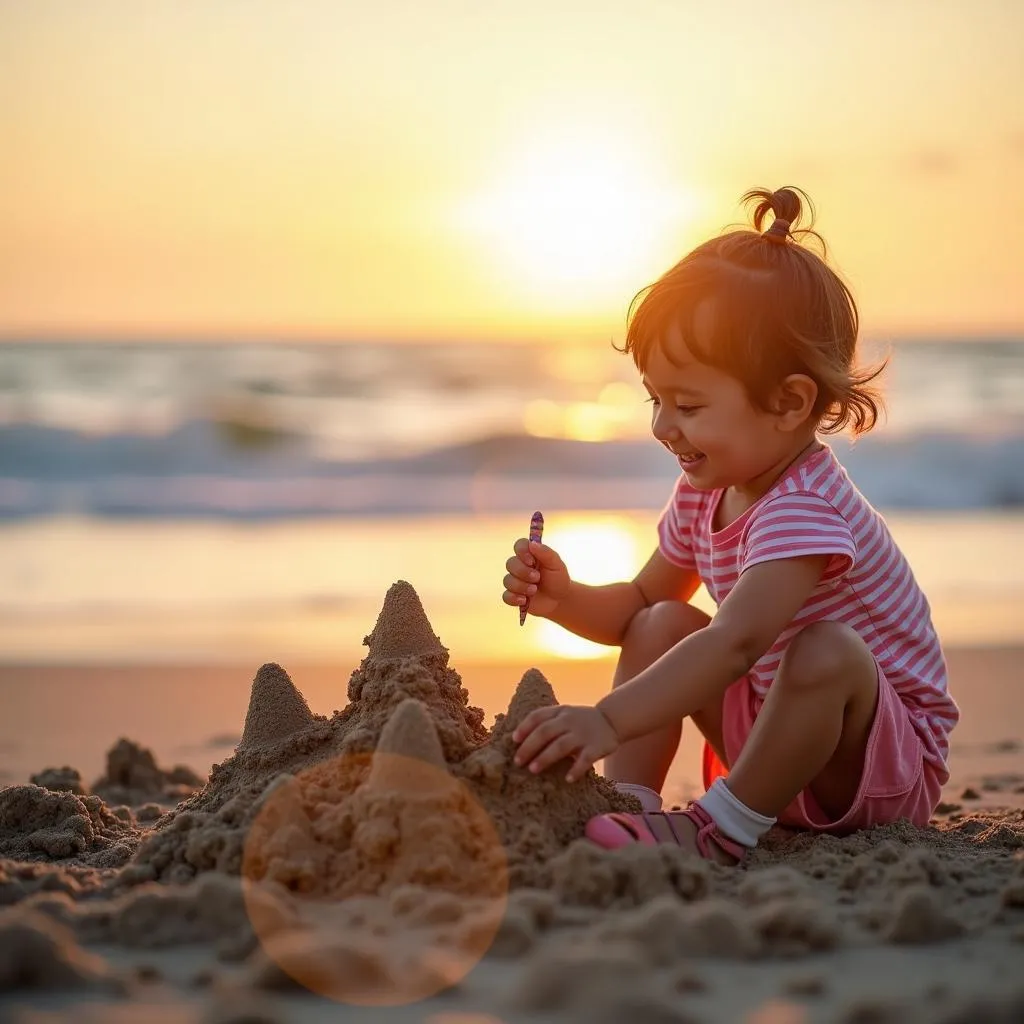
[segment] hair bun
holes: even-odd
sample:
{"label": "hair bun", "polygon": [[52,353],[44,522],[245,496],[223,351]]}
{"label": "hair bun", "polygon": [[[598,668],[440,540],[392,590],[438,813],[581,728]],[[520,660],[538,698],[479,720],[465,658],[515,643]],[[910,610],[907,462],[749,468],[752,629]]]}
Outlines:
{"label": "hair bun", "polygon": [[[741,201],[745,205],[756,204],[752,217],[753,226],[759,233],[769,212],[773,214],[773,222],[785,221],[774,233],[784,236],[799,223],[805,204],[811,213],[813,223],[813,205],[807,193],[794,186],[785,186],[775,191],[764,189],[753,189],[745,193]],[[768,231],[772,230],[772,225],[768,225]],[[787,230],[781,231],[782,226]]]}

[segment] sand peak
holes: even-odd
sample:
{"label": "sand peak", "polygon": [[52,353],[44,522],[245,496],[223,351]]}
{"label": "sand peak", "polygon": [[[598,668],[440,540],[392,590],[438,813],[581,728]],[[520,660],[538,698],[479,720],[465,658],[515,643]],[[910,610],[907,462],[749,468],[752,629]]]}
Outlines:
{"label": "sand peak", "polygon": [[314,722],[314,717],[304,698],[295,686],[287,672],[277,663],[267,663],[260,667],[253,682],[240,748],[245,748],[273,743],[291,734],[309,727]]}
{"label": "sand peak", "polygon": [[363,642],[369,649],[369,657],[388,659],[412,656],[447,655],[448,651],[433,631],[418,595],[412,585],[402,579],[389,586],[375,626]]}
{"label": "sand peak", "polygon": [[447,777],[449,772],[436,726],[426,705],[414,697],[402,701],[386,723],[373,756],[368,782],[370,788],[407,790],[424,788],[436,789],[441,776],[435,771],[421,770],[415,762],[438,769]]}
{"label": "sand peak", "polygon": [[525,672],[517,686],[505,715],[497,717],[491,738],[503,736],[515,729],[530,712],[540,708],[555,706],[559,703],[551,685],[539,669],[531,668]]}

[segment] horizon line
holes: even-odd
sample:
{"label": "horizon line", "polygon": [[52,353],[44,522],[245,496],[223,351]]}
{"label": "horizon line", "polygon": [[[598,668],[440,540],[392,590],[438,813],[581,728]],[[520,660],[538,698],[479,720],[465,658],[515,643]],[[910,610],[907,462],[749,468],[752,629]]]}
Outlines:
{"label": "horizon line", "polygon": [[[275,345],[311,345],[338,346],[368,344],[412,345],[468,344],[523,345],[592,343],[602,340],[596,335],[521,334],[517,335],[437,335],[320,333],[252,331],[210,332],[191,331],[178,334],[154,331],[133,334],[120,331],[109,334],[87,331],[78,333],[64,332],[6,332],[0,329],[0,345],[89,345]],[[866,342],[889,340],[901,342],[958,342],[1007,343],[1024,341],[1024,324],[1018,327],[964,328],[945,328],[932,330],[925,328],[874,329],[862,331],[859,340]]]}

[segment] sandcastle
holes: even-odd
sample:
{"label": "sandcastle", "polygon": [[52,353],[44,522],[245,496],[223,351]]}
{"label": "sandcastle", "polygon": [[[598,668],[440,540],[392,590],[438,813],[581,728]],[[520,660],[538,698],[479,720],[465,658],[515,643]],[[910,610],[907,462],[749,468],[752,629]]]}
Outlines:
{"label": "sandcastle", "polygon": [[[334,896],[376,893],[389,888],[389,863],[396,881],[427,881],[459,891],[506,872],[510,887],[547,884],[546,862],[581,834],[588,817],[611,810],[638,810],[638,805],[594,772],[572,786],[564,781],[564,764],[539,777],[513,766],[512,729],[533,709],[558,703],[550,685],[537,669],[525,672],[506,711],[488,732],[433,628],[412,585],[400,580],[390,587],[373,630],[364,640],[369,651],[348,682],[348,705],[328,717],[314,714],[284,668],[267,663],[256,673],[242,738],[233,757],[214,767],[204,788],[159,820],[123,873],[125,883],[164,880],[184,883],[208,869],[240,874],[245,859],[248,871],[267,872],[306,889],[329,885]],[[251,850],[260,835],[288,827],[292,843],[278,844],[269,860]],[[406,804],[418,793],[421,820],[413,831]],[[425,813],[423,801],[434,802],[436,814]],[[282,793],[289,792],[289,808],[285,815]]]}

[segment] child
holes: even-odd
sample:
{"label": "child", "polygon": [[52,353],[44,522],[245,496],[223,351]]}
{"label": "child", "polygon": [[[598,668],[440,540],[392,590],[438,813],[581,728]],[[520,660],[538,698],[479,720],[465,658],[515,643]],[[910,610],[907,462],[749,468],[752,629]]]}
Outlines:
{"label": "child", "polygon": [[[742,198],[755,206],[752,230],[736,230],[701,244],[660,278],[631,310],[624,351],[632,356],[651,399],[653,435],[677,458],[682,471],[658,524],[659,546],[633,581],[594,587],[572,582],[559,555],[548,546],[519,539],[508,562],[503,599],[592,640],[622,647],[611,691],[594,707],[562,706],[534,711],[516,729],[517,763],[537,772],[570,756],[569,781],[578,780],[599,758],[618,787],[639,797],[644,814],[604,814],[588,822],[585,835],[603,847],[671,842],[718,863],[737,864],[773,823],[840,834],[902,818],[926,825],[947,779],[948,737],[960,714],[947,692],[946,666],[925,597],[881,517],[860,494],[819,434],[869,431],[878,417],[878,396],[870,384],[883,367],[862,371],[852,365],[859,323],[855,301],[826,261],[821,236],[795,228],[802,215],[801,190],[751,191]],[[662,812],[660,792],[688,716],[705,737],[705,795],[679,812]],[[718,607],[711,620],[686,602],[703,581]],[[821,257],[800,243],[809,236],[822,244]]]}

